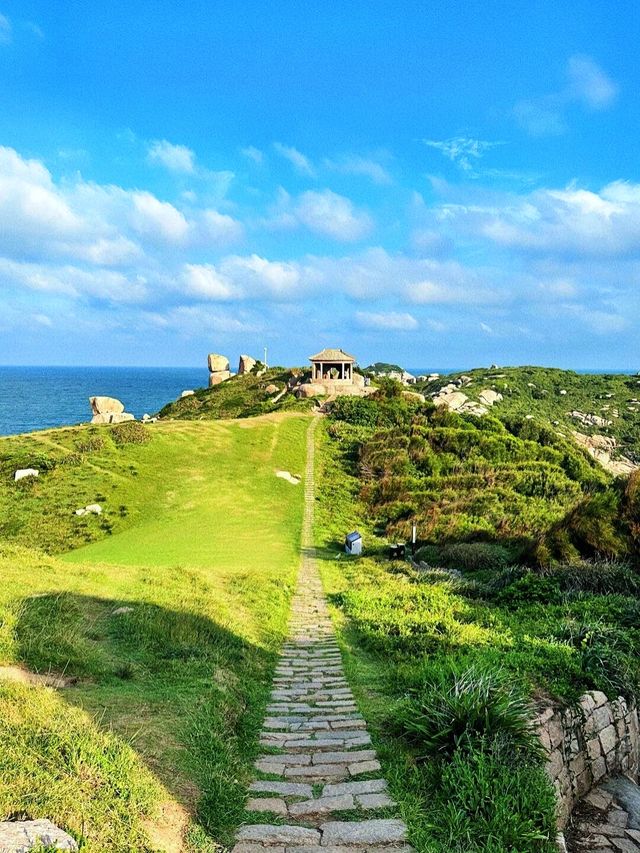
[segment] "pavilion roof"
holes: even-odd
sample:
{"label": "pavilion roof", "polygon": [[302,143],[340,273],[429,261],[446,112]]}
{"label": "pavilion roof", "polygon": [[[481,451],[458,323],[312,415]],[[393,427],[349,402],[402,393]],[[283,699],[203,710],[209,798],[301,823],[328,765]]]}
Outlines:
{"label": "pavilion roof", "polygon": [[316,354],[309,357],[310,362],[318,361],[329,362],[348,362],[355,363],[356,361],[355,357],[345,352],[344,350],[335,348],[327,348]]}

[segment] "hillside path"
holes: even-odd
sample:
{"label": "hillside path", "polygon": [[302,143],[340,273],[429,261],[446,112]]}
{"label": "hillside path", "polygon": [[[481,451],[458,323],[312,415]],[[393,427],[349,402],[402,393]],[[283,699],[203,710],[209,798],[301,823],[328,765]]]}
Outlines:
{"label": "hillside path", "polygon": [[276,853],[358,853],[384,851],[407,853],[413,849],[406,844],[406,825],[395,817],[395,807],[380,772],[381,767],[344,673],[340,652],[324,596],[313,541],[315,431],[319,419],[316,415],[308,428],[304,515],[301,542],[301,566],[290,619],[288,637],[282,649],[260,742],[265,752],[255,764],[258,778],[250,787],[247,809],[265,822],[245,825],[239,830],[233,853],[255,853],[264,849]]}

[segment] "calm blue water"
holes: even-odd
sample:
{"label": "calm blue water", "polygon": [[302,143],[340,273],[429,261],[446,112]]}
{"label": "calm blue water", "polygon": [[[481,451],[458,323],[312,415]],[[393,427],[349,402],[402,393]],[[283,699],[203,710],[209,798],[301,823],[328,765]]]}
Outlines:
{"label": "calm blue water", "polygon": [[0,436],[89,421],[92,416],[88,398],[95,395],[111,396],[123,401],[126,411],[140,417],[146,412],[153,415],[166,403],[178,397],[183,390],[203,387],[208,384],[208,372],[206,368],[42,367],[16,367],[0,366]]}

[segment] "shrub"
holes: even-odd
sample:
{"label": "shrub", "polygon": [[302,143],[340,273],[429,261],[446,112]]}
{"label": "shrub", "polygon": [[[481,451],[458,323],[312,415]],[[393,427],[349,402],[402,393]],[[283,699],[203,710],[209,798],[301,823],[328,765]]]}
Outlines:
{"label": "shrub", "polygon": [[500,604],[513,608],[532,603],[551,604],[561,602],[560,586],[556,577],[545,577],[530,571],[507,586],[496,595],[496,601]]}
{"label": "shrub", "polygon": [[512,850],[521,853],[552,853],[555,849],[555,795],[544,770],[537,762],[514,754],[509,741],[498,741],[490,744],[482,743],[471,751],[457,751],[450,761],[438,767],[439,782],[429,813],[430,837],[439,842],[438,849],[454,853],[505,853]]}
{"label": "shrub", "polygon": [[400,726],[406,738],[417,747],[422,758],[429,756],[451,756],[460,748],[474,748],[478,743],[501,737],[507,738],[514,750],[527,755],[537,755],[540,745],[530,723],[531,708],[523,692],[501,671],[475,666],[460,670],[450,664],[436,671],[436,677],[426,681],[416,696],[405,701],[399,716]]}
{"label": "shrub", "polygon": [[151,437],[148,429],[142,424],[136,421],[126,421],[113,427],[111,435],[115,443],[119,446],[130,444],[136,444],[140,445],[148,443]]}
{"label": "shrub", "polygon": [[473,543],[461,543],[446,545],[441,552],[442,561],[447,566],[469,571],[490,569],[497,570],[505,569],[509,562],[509,552],[502,546],[495,543],[477,542]]}
{"label": "shrub", "polygon": [[93,436],[89,435],[76,443],[76,450],[80,453],[88,453],[100,451],[105,448],[105,441],[103,437],[99,436]]}
{"label": "shrub", "polygon": [[368,398],[361,398],[344,396],[336,399],[331,408],[331,418],[340,421],[345,421],[354,425],[374,427],[378,422],[379,406],[372,400]]}

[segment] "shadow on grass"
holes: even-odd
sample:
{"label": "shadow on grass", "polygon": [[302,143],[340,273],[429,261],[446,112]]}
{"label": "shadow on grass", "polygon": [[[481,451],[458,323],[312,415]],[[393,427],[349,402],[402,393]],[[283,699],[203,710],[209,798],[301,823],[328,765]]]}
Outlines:
{"label": "shadow on grass", "polygon": [[[146,603],[82,596],[66,592],[29,597],[20,602],[15,626],[16,660],[34,672],[61,672],[74,685],[59,694],[70,705],[81,707],[96,717],[97,724],[132,745],[141,760],[210,836],[220,843],[229,843],[243,814],[245,795],[277,652],[248,642],[205,616]],[[82,772],[71,755],[68,766],[59,768],[61,776]],[[18,796],[13,812],[27,811]],[[73,802],[65,802],[64,809],[73,809]],[[42,737],[47,737],[44,719]]]}

